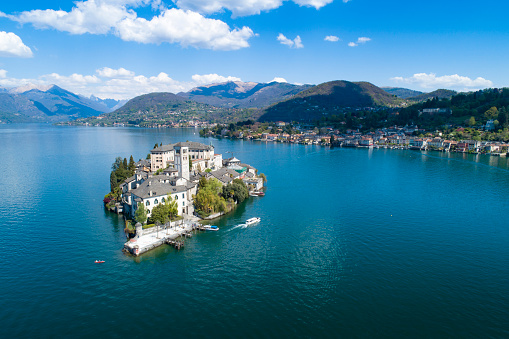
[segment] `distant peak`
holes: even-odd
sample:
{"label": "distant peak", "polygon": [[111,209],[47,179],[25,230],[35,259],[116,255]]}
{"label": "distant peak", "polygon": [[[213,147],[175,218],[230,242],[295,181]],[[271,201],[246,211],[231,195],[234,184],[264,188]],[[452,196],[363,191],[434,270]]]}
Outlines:
{"label": "distant peak", "polygon": [[38,84],[28,83],[28,84],[18,87],[11,89],[10,92],[19,94],[27,92],[31,90],[38,90],[44,92],[46,92],[56,86],[54,85],[42,85]]}

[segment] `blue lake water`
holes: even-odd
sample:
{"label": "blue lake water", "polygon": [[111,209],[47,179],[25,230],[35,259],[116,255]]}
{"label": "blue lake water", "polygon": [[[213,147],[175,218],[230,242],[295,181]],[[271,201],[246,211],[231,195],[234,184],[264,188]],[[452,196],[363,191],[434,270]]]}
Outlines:
{"label": "blue lake water", "polygon": [[[354,149],[209,139],[201,139],[195,129],[74,128],[43,125],[0,125],[0,186],[3,198],[0,203],[1,250],[0,291],[0,337],[26,338],[39,337],[142,337],[170,336],[234,338],[245,337],[472,337],[509,337],[509,166],[506,158],[460,154],[424,153],[410,151]],[[224,157],[234,156],[266,173],[268,181],[265,198],[250,198],[231,214],[215,222],[220,232],[200,233],[187,241],[183,251],[163,246],[134,259],[120,251],[125,241],[122,217],[105,211],[101,200],[109,189],[110,168],[115,156],[144,158],[155,143],[185,141],[211,142]],[[245,228],[235,226],[254,216],[262,217],[260,224]],[[106,264],[94,264],[94,259],[105,259]]]}

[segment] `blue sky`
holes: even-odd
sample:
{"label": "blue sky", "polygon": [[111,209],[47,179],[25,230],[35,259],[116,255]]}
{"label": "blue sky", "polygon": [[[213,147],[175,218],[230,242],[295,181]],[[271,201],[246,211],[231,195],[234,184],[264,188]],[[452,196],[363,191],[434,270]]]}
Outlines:
{"label": "blue sky", "polygon": [[301,84],[316,84],[333,80],[368,81],[380,86],[404,87],[424,91],[445,88],[465,91],[483,88],[508,86],[509,24],[507,17],[509,5],[499,0],[471,1],[435,1],[312,0],[177,0],[164,2],[160,0],[129,0],[43,1],[3,2],[0,9],[0,86],[15,87],[32,83],[38,85],[55,84],[79,94],[121,99],[156,91],[180,92],[201,85],[229,80],[268,82],[274,79]]}

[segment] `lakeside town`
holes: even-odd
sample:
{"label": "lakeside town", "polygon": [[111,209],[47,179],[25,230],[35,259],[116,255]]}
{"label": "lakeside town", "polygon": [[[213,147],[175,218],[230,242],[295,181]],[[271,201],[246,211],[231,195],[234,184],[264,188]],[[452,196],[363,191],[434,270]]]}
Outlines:
{"label": "lakeside town", "polygon": [[453,128],[452,126],[446,131],[438,131],[430,132],[413,125],[386,127],[367,132],[362,132],[358,129],[339,130],[332,127],[317,127],[307,124],[298,124],[292,125],[282,121],[278,121],[261,133],[258,128],[237,130],[232,132],[232,126],[215,124],[208,126],[200,131],[200,135],[204,137],[223,137],[237,139],[255,140],[271,142],[282,142],[311,145],[316,145],[340,147],[366,147],[400,149],[431,150],[450,152],[475,153],[488,154],[496,156],[506,156],[509,151],[509,143],[495,140],[481,140],[482,133],[494,129],[493,121],[488,121],[480,130],[461,126]]}
{"label": "lakeside town", "polygon": [[134,255],[139,255],[164,243],[169,243],[180,249],[183,243],[175,239],[191,235],[189,231],[208,228],[198,222],[204,219],[214,219],[234,209],[236,205],[250,196],[264,196],[262,191],[266,178],[253,167],[243,163],[234,156],[224,160],[221,154],[216,154],[213,146],[200,143],[187,141],[164,145],[155,145],[146,159],[134,162],[132,155],[128,164],[127,159],[117,158],[113,165],[110,178],[111,192],[106,195],[104,201],[106,208],[117,213],[123,213],[126,224],[126,233],[128,240],[123,249]]}

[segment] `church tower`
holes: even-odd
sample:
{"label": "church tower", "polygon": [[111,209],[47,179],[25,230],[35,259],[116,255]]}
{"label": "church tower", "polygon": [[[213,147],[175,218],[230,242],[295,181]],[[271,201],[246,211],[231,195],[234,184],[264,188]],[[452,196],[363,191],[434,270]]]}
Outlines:
{"label": "church tower", "polygon": [[184,146],[176,146],[174,147],[175,151],[175,162],[176,168],[178,171],[179,175],[189,181],[190,180],[189,161],[189,154],[188,147]]}

